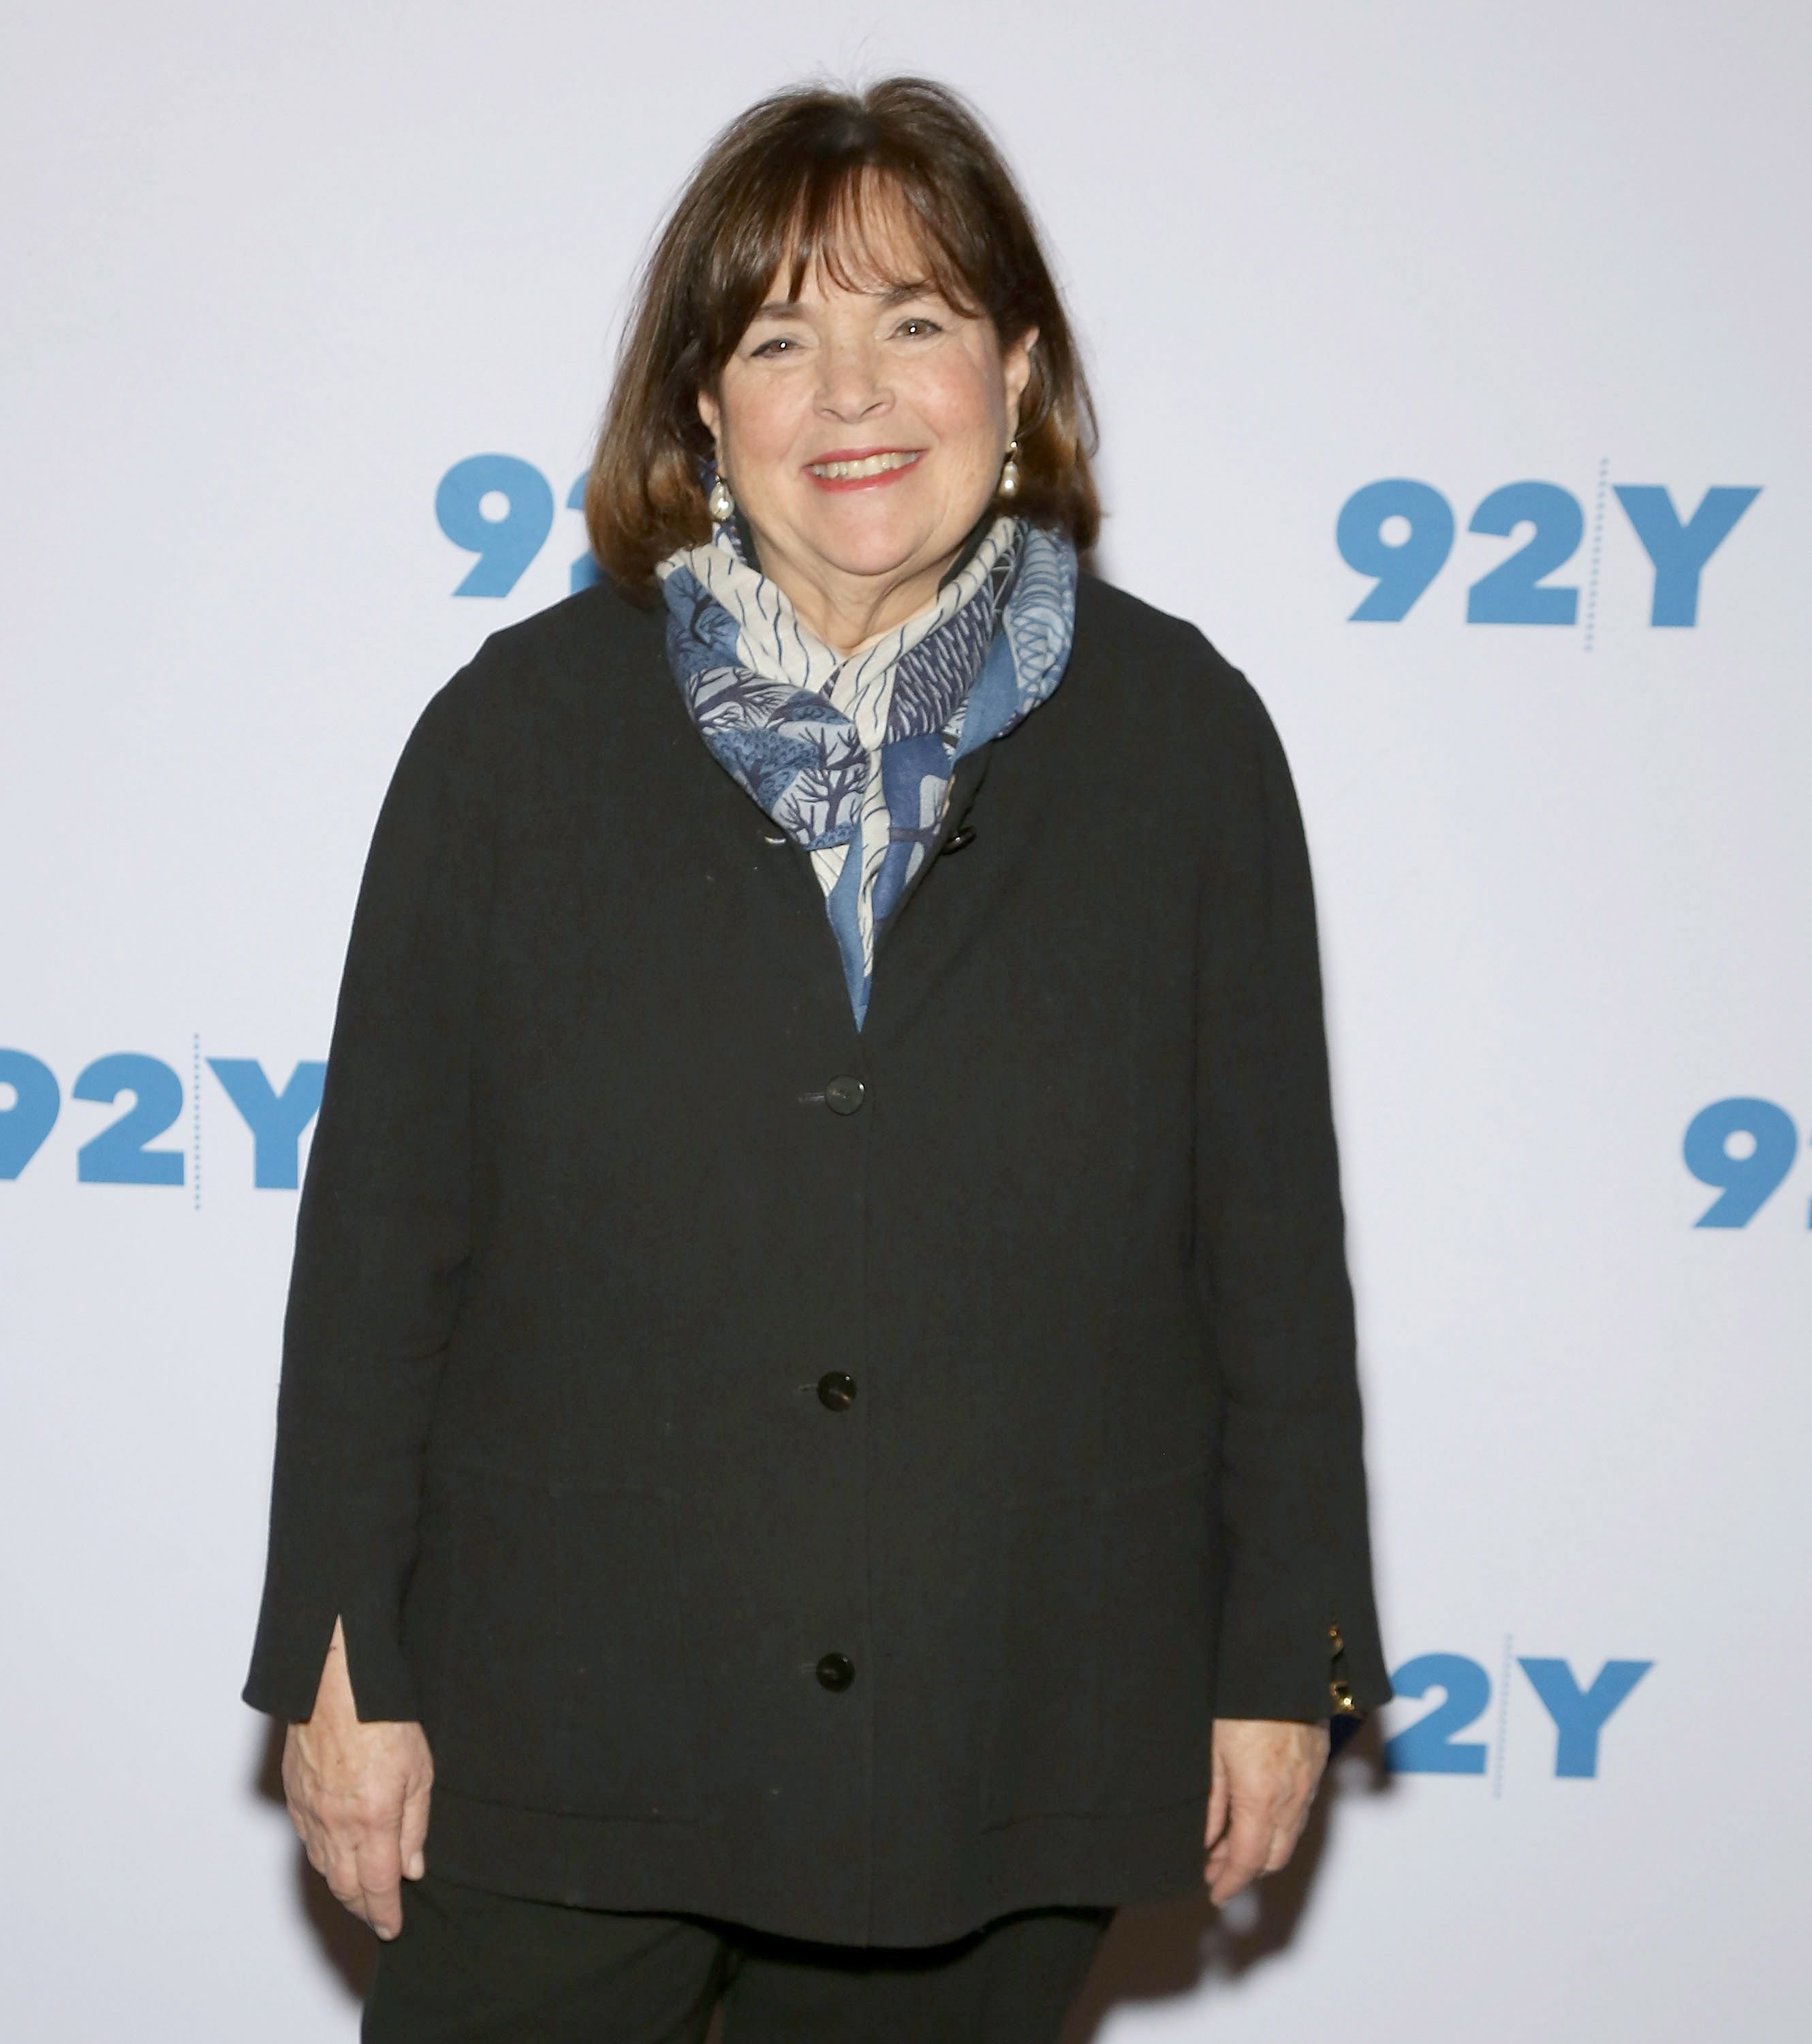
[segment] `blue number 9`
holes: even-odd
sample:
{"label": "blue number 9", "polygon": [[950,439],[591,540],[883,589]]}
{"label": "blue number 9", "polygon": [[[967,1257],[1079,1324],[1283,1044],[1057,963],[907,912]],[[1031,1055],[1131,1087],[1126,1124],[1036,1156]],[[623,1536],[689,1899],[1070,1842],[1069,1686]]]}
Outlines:
{"label": "blue number 9", "polygon": [[[1356,490],[1342,507],[1337,522],[1336,542],[1342,557],[1357,573],[1375,578],[1376,586],[1350,615],[1350,621],[1398,621],[1404,617],[1442,568],[1451,550],[1455,531],[1454,513],[1445,497],[1430,486],[1406,478],[1376,482]],[[1387,541],[1382,531],[1385,522],[1393,517],[1405,520],[1408,530],[1399,542]]]}
{"label": "blue number 9", "polygon": [[[1686,1130],[1682,1151],[1687,1169],[1703,1183],[1722,1189],[1721,1195],[1695,1223],[1696,1227],[1736,1228],[1745,1225],[1786,1177],[1797,1154],[1799,1136],[1792,1118],[1776,1104],[1757,1098],[1734,1097],[1713,1103],[1695,1116]],[[1741,1133],[1751,1136],[1755,1147],[1748,1156],[1735,1157],[1726,1148],[1730,1138]]]}
{"label": "blue number 9", "polygon": [[[456,463],[440,480],[435,501],[436,517],[443,534],[456,545],[479,556],[454,593],[456,596],[500,597],[508,594],[539,552],[551,529],[555,509],[552,490],[542,474],[529,463],[507,455],[484,453]],[[493,516],[486,516],[486,499],[501,498],[502,508]]]}
{"label": "blue number 9", "polygon": [[47,1138],[59,1116],[60,1091],[53,1072],[39,1059],[18,1050],[0,1049],[0,1085],[10,1088],[14,1096],[11,1106],[0,1108],[0,1180],[15,1180]]}

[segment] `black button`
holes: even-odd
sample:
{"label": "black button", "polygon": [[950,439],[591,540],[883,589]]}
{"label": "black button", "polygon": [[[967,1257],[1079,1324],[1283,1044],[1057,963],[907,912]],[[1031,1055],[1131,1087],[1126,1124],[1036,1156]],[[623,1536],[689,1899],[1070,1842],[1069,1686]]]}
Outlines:
{"label": "black button", "polygon": [[826,1105],[835,1112],[845,1116],[853,1114],[860,1109],[864,1102],[866,1089],[862,1081],[852,1076],[843,1075],[833,1078],[826,1087],[824,1096]]}
{"label": "black button", "polygon": [[824,1654],[817,1663],[816,1673],[820,1683],[827,1690],[840,1692],[850,1687],[854,1680],[855,1672],[853,1663],[847,1655],[834,1652]]}
{"label": "black button", "polygon": [[942,849],[944,854],[954,853],[965,848],[974,840],[976,832],[973,825],[965,823],[954,830],[945,842]]}
{"label": "black button", "polygon": [[763,832],[762,836],[763,843],[770,846],[778,847],[785,845],[789,841],[787,832]]}
{"label": "black button", "polygon": [[831,1411],[844,1411],[850,1406],[855,1395],[856,1385],[854,1377],[843,1371],[832,1371],[822,1377],[817,1384],[817,1395],[821,1404]]}

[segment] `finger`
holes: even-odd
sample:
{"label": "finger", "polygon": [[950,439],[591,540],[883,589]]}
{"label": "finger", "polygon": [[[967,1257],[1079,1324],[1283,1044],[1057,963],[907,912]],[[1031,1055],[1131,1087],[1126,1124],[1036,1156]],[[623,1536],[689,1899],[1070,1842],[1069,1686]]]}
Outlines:
{"label": "finger", "polygon": [[1211,1899],[1219,1905],[1245,1888],[1263,1871],[1270,1843],[1272,1827],[1265,1818],[1236,1805],[1233,1810],[1216,1877],[1211,1882]]}
{"label": "finger", "polygon": [[1224,1765],[1217,1761],[1212,1766],[1204,1842],[1211,1847],[1223,1836],[1227,1823],[1230,1802],[1227,1774]]}
{"label": "finger", "polygon": [[401,1929],[401,1872],[398,1835],[388,1829],[367,1833],[361,1840],[356,1854],[356,1877],[362,1894],[363,1916],[381,1938],[393,1939]]}
{"label": "finger", "polygon": [[431,1777],[424,1777],[410,1788],[403,1804],[400,1835],[400,1857],[403,1874],[411,1881],[420,1881],[425,1872],[424,1845],[428,1831],[432,1783]]}
{"label": "finger", "polygon": [[1243,1885],[1252,1876],[1233,1872],[1230,1856],[1224,1842],[1207,1857],[1204,1877],[1211,1899],[1219,1904]]}
{"label": "finger", "polygon": [[353,1915],[368,1922],[363,1892],[359,1881],[355,1857],[348,1847],[330,1847],[315,1864],[336,1901]]}
{"label": "finger", "polygon": [[1222,1907],[1253,1885],[1262,1874],[1262,1867],[1250,1860],[1229,1863],[1208,1885],[1210,1899],[1216,1907]]}
{"label": "finger", "polygon": [[1262,1869],[1250,1862],[1229,1864],[1208,1881],[1208,1891],[1211,1901],[1218,1908],[1222,1907],[1249,1887],[1258,1878]]}

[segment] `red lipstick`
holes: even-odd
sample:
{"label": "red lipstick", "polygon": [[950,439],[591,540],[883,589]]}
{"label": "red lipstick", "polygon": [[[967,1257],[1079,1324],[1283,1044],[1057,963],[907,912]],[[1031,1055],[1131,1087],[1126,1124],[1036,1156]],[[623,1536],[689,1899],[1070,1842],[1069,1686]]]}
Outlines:
{"label": "red lipstick", "polygon": [[[925,450],[887,446],[828,451],[804,466],[804,471],[816,486],[827,491],[839,492],[871,489],[889,484],[911,471]],[[827,475],[816,471],[828,467],[846,467],[877,463],[881,465],[857,474]]]}

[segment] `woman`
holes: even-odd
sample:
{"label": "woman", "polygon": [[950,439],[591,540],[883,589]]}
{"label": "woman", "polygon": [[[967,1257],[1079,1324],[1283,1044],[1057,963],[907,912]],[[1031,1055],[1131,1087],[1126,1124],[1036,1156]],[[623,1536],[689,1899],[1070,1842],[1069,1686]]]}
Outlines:
{"label": "woman", "polygon": [[310,1860],[386,1942],[365,2033],[377,2038],[698,2038],[720,2000],[730,2039],[1053,2039],[1114,1907],[1207,1879],[1218,1901],[1288,1858],[1326,1751],[1328,1718],[1388,1696],[1373,1617],[1352,1336],[1307,859],[1284,759],[1258,700],[1195,630],[1077,570],[1097,527],[1085,390],[1061,303],[1021,198],[971,113],[941,87],[896,79],[858,97],[807,89],[757,106],[705,157],[650,261],[591,476],[588,515],[608,582],[492,639],[423,714],[386,797],[359,898],[302,1210],[286,1333],[267,1591],[247,1698],[289,1720],[285,1783]]}

